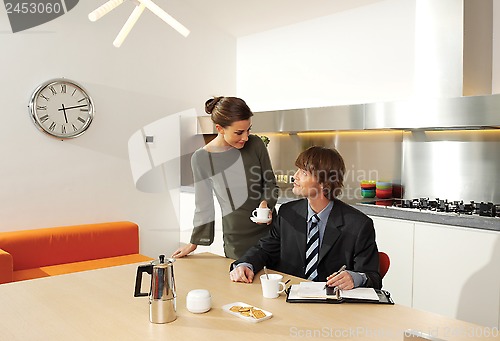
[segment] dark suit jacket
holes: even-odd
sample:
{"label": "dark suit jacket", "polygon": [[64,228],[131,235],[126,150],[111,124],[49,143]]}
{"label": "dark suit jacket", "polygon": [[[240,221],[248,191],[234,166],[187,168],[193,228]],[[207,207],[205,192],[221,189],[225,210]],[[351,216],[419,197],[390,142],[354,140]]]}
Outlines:
{"label": "dark suit jacket", "polygon": [[[335,272],[345,264],[348,270],[365,273],[367,277],[366,287],[382,288],[382,281],[379,272],[379,264],[378,251],[375,239],[375,232],[372,220],[367,216],[353,207],[335,199],[333,207],[328,219],[319,254],[317,281],[326,281],[326,277]],[[269,268],[295,276],[305,278],[305,251],[306,244],[308,203],[307,199],[301,199],[284,204],[280,207],[278,217],[274,219],[271,229],[268,235],[260,240],[259,244],[249,249],[243,257],[234,262],[233,266],[243,262],[251,263],[256,273],[262,269],[265,265]]]}

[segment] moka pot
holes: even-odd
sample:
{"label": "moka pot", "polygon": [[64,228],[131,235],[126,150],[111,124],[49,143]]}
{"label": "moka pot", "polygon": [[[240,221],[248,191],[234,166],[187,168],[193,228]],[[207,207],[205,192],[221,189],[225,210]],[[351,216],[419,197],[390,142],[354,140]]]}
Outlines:
{"label": "moka pot", "polygon": [[[153,261],[149,264],[139,266],[137,270],[134,297],[149,296],[150,314],[150,322],[155,323],[166,323],[174,321],[177,317],[176,312],[176,292],[173,265],[174,259],[168,258],[166,260],[164,255],[160,255],[158,260]],[[141,292],[142,276],[145,271],[151,275],[150,293],[145,293]]]}

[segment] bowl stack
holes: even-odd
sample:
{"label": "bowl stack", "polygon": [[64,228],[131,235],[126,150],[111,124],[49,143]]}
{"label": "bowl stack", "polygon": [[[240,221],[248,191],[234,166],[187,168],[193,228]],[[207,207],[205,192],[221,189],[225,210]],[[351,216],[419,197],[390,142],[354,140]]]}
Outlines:
{"label": "bowl stack", "polygon": [[377,198],[384,199],[388,199],[393,197],[392,192],[392,183],[383,181],[377,181],[376,184],[376,194]]}
{"label": "bowl stack", "polygon": [[376,193],[376,181],[371,181],[367,180],[365,181],[361,181],[360,185],[361,187],[361,194],[363,198],[371,198],[375,197]]}

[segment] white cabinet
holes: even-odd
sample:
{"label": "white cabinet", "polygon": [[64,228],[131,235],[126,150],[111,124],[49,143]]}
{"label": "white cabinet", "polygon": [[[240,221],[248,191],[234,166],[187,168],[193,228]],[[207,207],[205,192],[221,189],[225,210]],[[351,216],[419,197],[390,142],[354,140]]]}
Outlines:
{"label": "white cabinet", "polygon": [[500,233],[494,231],[478,230],[442,225],[422,223],[415,223],[415,239],[413,307],[433,312],[490,327],[499,327],[500,305]]}
{"label": "white cabinet", "polygon": [[380,251],[384,251],[390,256],[391,266],[383,282],[383,287],[391,293],[396,303],[493,328],[500,328],[500,232],[453,226],[417,222],[371,216],[374,222],[377,243]]}
{"label": "white cabinet", "polygon": [[412,307],[412,301],[413,263],[413,243],[414,223],[401,220],[391,219],[372,216],[375,228],[377,245],[380,251],[387,253],[390,258],[391,264],[388,272],[383,279],[383,288],[388,290],[396,303]]}

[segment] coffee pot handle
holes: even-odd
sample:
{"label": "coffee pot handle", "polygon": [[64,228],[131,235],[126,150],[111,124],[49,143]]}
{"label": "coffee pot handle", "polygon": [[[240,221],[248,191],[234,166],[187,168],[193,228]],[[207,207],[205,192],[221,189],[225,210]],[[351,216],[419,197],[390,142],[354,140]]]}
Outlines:
{"label": "coffee pot handle", "polygon": [[141,292],[142,276],[144,272],[146,272],[150,275],[152,275],[152,268],[153,270],[152,264],[148,264],[144,265],[140,265],[137,269],[135,287],[134,297],[147,296],[150,294]]}

